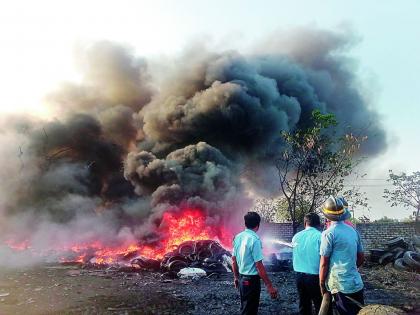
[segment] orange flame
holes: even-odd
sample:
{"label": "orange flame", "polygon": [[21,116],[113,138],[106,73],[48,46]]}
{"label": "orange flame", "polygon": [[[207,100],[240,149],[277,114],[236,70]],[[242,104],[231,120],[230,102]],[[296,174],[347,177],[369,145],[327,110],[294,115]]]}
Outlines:
{"label": "orange flame", "polygon": [[218,240],[221,244],[227,248],[231,247],[230,243],[232,238],[231,234],[222,226],[210,226],[206,224],[206,218],[202,211],[198,209],[185,209],[179,213],[174,213],[168,212],[164,213],[162,221],[159,230],[164,236],[159,245],[157,246],[142,246],[139,250],[142,256],[150,258],[162,258],[164,254],[172,250],[176,246],[186,241],[213,240]]}
{"label": "orange flame", "polygon": [[[213,240],[217,240],[226,248],[230,248],[232,236],[223,226],[211,226],[207,224],[205,215],[202,210],[194,208],[185,208],[178,212],[167,212],[163,214],[162,220],[157,232],[161,237],[159,242],[152,244],[131,243],[118,246],[110,246],[102,243],[100,239],[93,242],[87,243],[72,244],[68,246],[59,248],[52,249],[62,253],[61,262],[76,262],[83,263],[90,262],[98,264],[115,264],[121,262],[126,262],[137,256],[141,256],[156,259],[161,259],[166,253],[171,251],[178,245],[186,241]],[[8,241],[7,245],[13,249],[18,250],[25,250],[31,248],[28,241],[17,243]]]}
{"label": "orange flame", "polygon": [[14,241],[10,239],[9,239],[5,241],[5,244],[12,249],[15,250],[21,251],[22,250],[26,250],[30,248],[29,241],[27,240],[22,241],[18,242]]}

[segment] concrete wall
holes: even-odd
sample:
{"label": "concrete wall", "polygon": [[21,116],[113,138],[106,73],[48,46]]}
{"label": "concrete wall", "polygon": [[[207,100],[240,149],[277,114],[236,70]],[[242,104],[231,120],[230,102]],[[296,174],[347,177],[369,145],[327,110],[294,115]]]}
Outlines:
{"label": "concrete wall", "polygon": [[415,233],[415,222],[409,223],[398,222],[396,223],[362,223],[357,224],[356,228],[360,234],[364,246],[366,251],[370,249],[377,248],[383,249],[385,247],[381,244],[387,240],[394,237],[401,236],[407,240],[411,238]]}
{"label": "concrete wall", "polygon": [[[415,234],[415,223],[406,223],[398,222],[396,223],[363,223],[357,224],[356,228],[361,236],[364,247],[366,251],[375,248],[385,248],[382,244],[385,240],[395,237],[400,236],[408,240]],[[261,234],[268,235],[274,238],[290,242],[293,236],[292,223],[263,223],[261,227]]]}
{"label": "concrete wall", "polygon": [[264,222],[261,226],[260,231],[261,231],[261,235],[266,235],[271,237],[275,239],[278,239],[283,240],[289,242],[292,240],[293,235],[293,231],[292,224],[290,223],[268,223]]}

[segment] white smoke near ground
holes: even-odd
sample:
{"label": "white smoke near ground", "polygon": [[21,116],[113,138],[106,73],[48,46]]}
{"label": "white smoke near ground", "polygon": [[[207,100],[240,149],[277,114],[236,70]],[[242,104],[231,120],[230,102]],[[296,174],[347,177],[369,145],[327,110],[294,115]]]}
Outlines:
{"label": "white smoke near ground", "polygon": [[[79,63],[83,78],[81,83],[66,83],[46,97],[56,118],[42,121],[28,116],[5,117],[0,125],[0,215],[1,241],[16,245],[23,242],[35,251],[45,251],[69,244],[94,242],[99,239],[106,244],[159,241],[158,229],[165,211],[177,212],[186,207],[197,207],[206,213],[207,224],[217,226],[235,219],[251,204],[246,193],[247,188],[269,193],[276,189],[271,163],[282,151],[281,131],[310,125],[310,113],[315,109],[335,114],[339,121],[339,132],[361,132],[369,137],[362,151],[369,156],[375,156],[387,147],[385,133],[377,114],[363,98],[346,51],[353,40],[351,34],[317,30],[300,29],[278,34],[262,44],[253,54],[242,54],[236,51],[215,51],[196,47],[188,49],[183,56],[163,60],[157,75],[146,59],[135,55],[129,48],[110,42],[93,43],[82,50]],[[1,257],[14,257],[0,260],[1,265],[12,261],[39,262],[38,258],[14,256],[8,247],[1,247]]]}

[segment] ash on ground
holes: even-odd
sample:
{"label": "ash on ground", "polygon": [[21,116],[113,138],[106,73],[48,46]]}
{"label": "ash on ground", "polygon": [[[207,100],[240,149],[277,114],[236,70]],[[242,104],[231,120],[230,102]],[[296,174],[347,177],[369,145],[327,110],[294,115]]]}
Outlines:
{"label": "ash on ground", "polygon": [[[152,314],[239,314],[239,300],[238,293],[233,286],[232,273],[222,274],[212,277],[192,280],[184,279],[164,279],[160,273],[148,272],[124,272],[110,269],[106,270],[84,269],[73,266],[49,265],[26,270],[4,270],[0,272],[0,314]],[[414,273],[399,271],[392,268],[373,267],[361,269],[366,286],[366,304],[386,304],[401,308],[412,314],[418,314],[420,308],[416,303],[420,300],[419,275]],[[294,272],[284,272],[269,273],[275,285],[279,290],[279,299],[271,301],[264,287],[261,295],[260,314],[297,314],[297,293],[295,287]]]}

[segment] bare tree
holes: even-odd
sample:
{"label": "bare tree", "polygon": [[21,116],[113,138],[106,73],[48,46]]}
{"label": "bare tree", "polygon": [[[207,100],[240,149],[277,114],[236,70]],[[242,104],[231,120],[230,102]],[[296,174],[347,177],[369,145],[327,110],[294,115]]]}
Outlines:
{"label": "bare tree", "polygon": [[391,204],[391,207],[399,206],[400,205],[406,208],[415,208],[416,210],[415,224],[416,228],[416,233],[420,232],[419,220],[420,204],[420,171],[414,172],[410,175],[408,175],[404,172],[399,175],[394,173],[392,170],[389,170],[389,177],[388,182],[392,183],[393,187],[392,189],[384,189],[384,193],[383,197]]}

